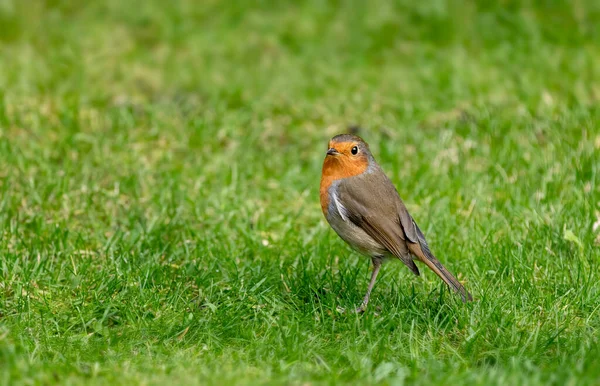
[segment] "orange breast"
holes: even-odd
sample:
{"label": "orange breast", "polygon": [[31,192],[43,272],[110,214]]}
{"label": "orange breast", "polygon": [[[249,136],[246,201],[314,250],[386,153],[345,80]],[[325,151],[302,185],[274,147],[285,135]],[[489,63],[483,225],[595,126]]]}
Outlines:
{"label": "orange breast", "polygon": [[343,156],[327,156],[324,161],[320,186],[320,201],[322,210],[325,216],[327,216],[327,210],[329,203],[329,197],[328,190],[333,182],[337,180],[354,176],[361,174],[367,170],[368,166],[368,159],[361,159],[353,160]]}

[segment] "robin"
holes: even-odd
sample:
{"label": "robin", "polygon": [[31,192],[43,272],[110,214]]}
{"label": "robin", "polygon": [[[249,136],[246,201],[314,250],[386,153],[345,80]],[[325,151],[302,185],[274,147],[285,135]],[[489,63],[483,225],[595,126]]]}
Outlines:
{"label": "robin", "polygon": [[463,286],[437,259],[430,250],[424,235],[408,212],[396,189],[374,158],[367,143],[360,137],[349,134],[340,134],[330,140],[323,166],[320,187],[320,199],[322,210],[329,224],[344,241],[361,253],[371,257],[373,269],[367,291],[362,303],[356,312],[364,312],[368,304],[371,292],[382,264],[386,260],[392,257],[398,258],[418,276],[419,272],[414,260],[419,260],[433,271],[466,301],[471,301],[472,297]]}

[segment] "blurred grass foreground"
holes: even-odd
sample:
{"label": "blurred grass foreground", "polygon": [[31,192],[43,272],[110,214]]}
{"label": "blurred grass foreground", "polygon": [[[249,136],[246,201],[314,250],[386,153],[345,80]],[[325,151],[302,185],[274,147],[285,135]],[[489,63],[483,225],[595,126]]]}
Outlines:
{"label": "blurred grass foreground", "polygon": [[[0,0],[0,384],[487,384],[599,385],[600,141],[600,1],[300,1],[296,2]],[[343,244],[321,217],[317,191],[327,139],[356,124],[426,234],[435,254],[472,292],[477,301],[464,305],[430,272],[417,279],[397,261],[382,268],[366,315],[338,313],[359,303],[367,284],[370,263]]]}

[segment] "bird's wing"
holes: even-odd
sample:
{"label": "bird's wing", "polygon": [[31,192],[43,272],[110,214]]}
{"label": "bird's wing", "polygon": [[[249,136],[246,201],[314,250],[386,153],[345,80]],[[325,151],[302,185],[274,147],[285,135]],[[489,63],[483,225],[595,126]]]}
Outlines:
{"label": "bird's wing", "polygon": [[344,206],[346,218],[361,228],[369,235],[402,261],[417,275],[420,275],[418,269],[411,257],[411,253],[422,261],[453,289],[461,295],[464,301],[469,301],[473,298],[460,283],[435,257],[430,250],[423,234],[408,212],[391,181],[382,173],[365,173],[341,181],[338,188],[339,202]]}
{"label": "bird's wing", "polygon": [[[338,187],[338,199],[345,209],[345,217],[382,245],[392,254],[404,262],[415,274],[419,275],[418,269],[413,261],[406,242],[417,242],[418,238],[414,223],[403,204],[394,186],[383,173],[364,173],[358,176],[348,178],[341,181]],[[398,210],[403,208],[404,212]],[[408,232],[404,229],[408,227]]]}

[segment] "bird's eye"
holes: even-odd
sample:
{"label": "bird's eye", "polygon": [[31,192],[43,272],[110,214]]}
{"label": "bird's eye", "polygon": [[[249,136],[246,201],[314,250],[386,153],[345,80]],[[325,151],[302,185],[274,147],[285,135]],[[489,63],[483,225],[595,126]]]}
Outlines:
{"label": "bird's eye", "polygon": [[353,146],[355,147],[352,147],[351,151],[352,155],[356,155],[358,153],[358,149],[359,150],[357,146]]}

